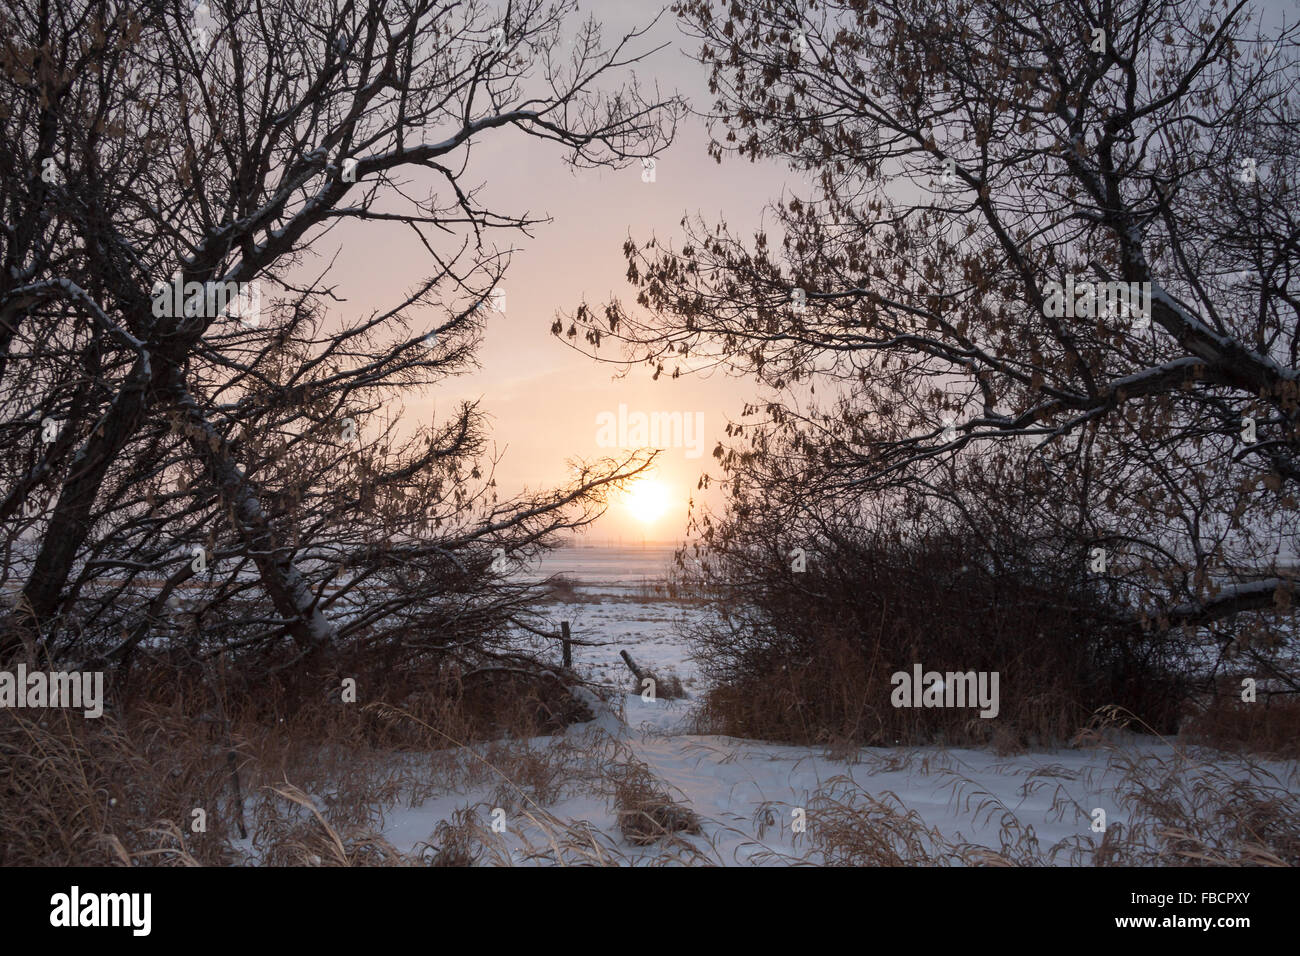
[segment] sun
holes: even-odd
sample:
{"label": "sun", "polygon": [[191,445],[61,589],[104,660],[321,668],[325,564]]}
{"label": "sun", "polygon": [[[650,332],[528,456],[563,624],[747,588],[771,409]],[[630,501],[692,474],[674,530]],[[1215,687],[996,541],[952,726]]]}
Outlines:
{"label": "sun", "polygon": [[625,505],[632,516],[644,524],[650,524],[656,521],[667,511],[670,503],[669,493],[661,483],[651,480],[643,480],[627,489]]}

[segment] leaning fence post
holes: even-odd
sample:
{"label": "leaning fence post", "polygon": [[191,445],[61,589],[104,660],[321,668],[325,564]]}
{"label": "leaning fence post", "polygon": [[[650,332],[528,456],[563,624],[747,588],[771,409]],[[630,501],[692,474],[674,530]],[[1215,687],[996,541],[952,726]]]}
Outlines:
{"label": "leaning fence post", "polygon": [[562,661],[565,668],[572,668],[572,656],[570,634],[570,623],[567,621],[561,621],[562,643]]}
{"label": "leaning fence post", "polygon": [[629,654],[626,650],[620,650],[620,654],[623,659],[636,678],[640,681],[645,679],[643,672],[635,663]]}

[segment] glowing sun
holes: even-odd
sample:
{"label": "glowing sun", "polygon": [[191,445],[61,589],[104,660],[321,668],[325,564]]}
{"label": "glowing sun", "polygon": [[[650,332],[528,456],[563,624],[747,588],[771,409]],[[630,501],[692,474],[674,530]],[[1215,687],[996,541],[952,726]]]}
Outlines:
{"label": "glowing sun", "polygon": [[632,516],[642,523],[649,524],[654,522],[666,512],[670,503],[669,493],[665,487],[657,481],[648,480],[637,483],[627,489],[625,504]]}

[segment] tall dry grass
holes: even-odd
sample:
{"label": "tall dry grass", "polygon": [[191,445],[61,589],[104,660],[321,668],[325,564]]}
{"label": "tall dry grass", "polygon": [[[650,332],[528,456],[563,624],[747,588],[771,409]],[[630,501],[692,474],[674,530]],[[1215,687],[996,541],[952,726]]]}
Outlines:
{"label": "tall dry grass", "polygon": [[[787,841],[766,839],[783,808],[759,804],[748,824],[734,814],[712,819],[654,773],[624,736],[612,736],[596,726],[547,737],[559,706],[545,680],[486,715],[486,701],[463,694],[464,678],[438,672],[394,677],[390,694],[343,707],[331,692],[314,701],[269,687],[261,700],[230,692],[229,674],[190,684],[140,670],[130,703],[93,722],[65,712],[0,711],[0,865],[234,865],[250,863],[303,866],[723,865],[738,862],[780,865],[1138,865],[1149,866],[1300,864],[1300,778],[1293,763],[1280,765],[1206,749],[1196,740],[1171,741],[1159,756],[1113,735],[1131,716],[1111,709],[1074,741],[1078,746],[1106,748],[1106,785],[1119,810],[1103,835],[1090,832],[1088,806],[1067,795],[1065,768],[1046,766],[1026,775],[1020,796],[1050,793],[1053,816],[1076,830],[1073,837],[1048,845],[1020,814],[948,764],[943,749],[859,749],[851,740],[832,741],[840,756],[880,772],[913,769],[945,779],[962,816],[995,836],[977,841],[938,831],[900,797],[865,788],[847,773],[825,781],[807,798],[808,832]],[[446,794],[478,794],[432,824],[427,837],[412,848],[397,848],[385,834],[393,814]],[[603,800],[615,822],[604,828],[556,813],[556,805],[578,796]],[[513,822],[508,838],[491,829],[492,811],[501,807]],[[194,809],[206,810],[206,830],[194,829]],[[716,760],[736,760],[739,753],[718,752]]]}
{"label": "tall dry grass", "polygon": [[[128,681],[117,671],[104,717],[89,720],[74,711],[0,709],[0,865],[227,865],[255,858],[268,863],[395,863],[402,858],[380,835],[391,807],[414,804],[450,787],[472,786],[492,777],[492,765],[542,802],[555,799],[565,755],[519,743],[590,717],[583,699],[572,694],[571,677],[505,663],[471,671],[430,660],[426,666],[389,670],[358,651],[354,658],[339,655],[313,674],[261,664],[264,678],[254,684],[239,677],[247,671],[215,660],[178,662],[174,653],[134,663]],[[343,701],[343,677],[355,679],[359,696],[354,704]]]}

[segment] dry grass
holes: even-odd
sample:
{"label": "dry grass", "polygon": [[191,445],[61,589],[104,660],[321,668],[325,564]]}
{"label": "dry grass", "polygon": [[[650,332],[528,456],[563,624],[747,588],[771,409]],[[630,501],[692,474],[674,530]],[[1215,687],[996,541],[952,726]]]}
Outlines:
{"label": "dry grass", "polygon": [[[109,865],[135,860],[156,865],[231,862],[225,837],[231,828],[229,776],[224,755],[206,727],[164,711],[143,715],[138,726],[128,729],[108,717],[92,722],[59,711],[33,718],[21,710],[0,711],[0,865]],[[208,832],[193,832],[194,808],[208,811]]]}
{"label": "dry grass", "polygon": [[[312,702],[273,686],[256,698],[215,678],[195,683],[137,667],[130,708],[112,707],[97,721],[60,711],[38,714],[12,709],[0,710],[0,865],[234,865],[251,862],[282,866],[513,865],[523,862],[557,865],[612,865],[709,862],[696,847],[666,844],[629,859],[629,844],[582,823],[558,819],[546,808],[579,792],[605,797],[612,805],[631,806],[634,779],[646,784],[648,771],[633,772],[625,745],[594,732],[578,738],[540,736],[561,725],[556,678],[545,676],[528,681],[511,674],[476,685],[460,676],[440,683],[427,678],[418,692],[396,677],[386,682],[393,700],[342,706],[333,694]],[[458,808],[412,851],[403,853],[382,835],[395,809],[420,806],[435,796],[486,790],[488,799]],[[665,833],[699,832],[698,823],[646,806],[646,820],[658,820]],[[513,850],[491,827],[492,811],[505,810],[516,846]],[[374,674],[357,679],[359,688],[380,686]],[[194,829],[195,809],[205,811],[204,827]],[[499,692],[495,711],[487,687]]]}
{"label": "dry grass", "polygon": [[615,801],[618,809],[617,825],[627,843],[637,846],[647,846],[672,838],[679,833],[699,835],[701,831],[699,818],[691,809],[672,799],[644,764],[633,761],[625,764],[614,780]]}
{"label": "dry grass", "polygon": [[1262,695],[1254,702],[1243,702],[1239,695],[1239,687],[1231,686],[1227,690],[1194,702],[1190,712],[1180,727],[1180,738],[1189,743],[1201,744],[1223,750],[1294,759],[1300,756],[1300,696]]}
{"label": "dry grass", "polygon": [[[546,696],[503,699],[497,713],[484,713],[486,697],[410,690],[394,680],[395,700],[341,707],[332,697],[290,709],[232,692],[218,697],[221,678],[194,685],[141,674],[134,703],[124,714],[90,722],[65,712],[0,711],[0,865],[229,865],[251,862],[295,866],[721,865],[720,838],[740,838],[748,862],[794,865],[1295,865],[1300,862],[1300,801],[1294,764],[1268,766],[1248,756],[1226,757],[1190,745],[1194,735],[1155,756],[1124,743],[1127,714],[1105,712],[1075,743],[1108,751],[1104,789],[1122,810],[1103,835],[1089,831],[1089,808],[1068,797],[1063,783],[1076,774],[1061,767],[1042,767],[1026,776],[1020,795],[1051,794],[1054,818],[1077,826],[1077,835],[1049,846],[1008,807],[950,765],[942,750],[857,750],[850,739],[827,737],[829,749],[872,772],[908,770],[946,776],[961,814],[996,833],[989,847],[937,831],[895,794],[868,791],[845,775],[825,781],[806,801],[808,832],[776,846],[763,845],[765,831],[789,811],[763,803],[748,827],[737,818],[702,818],[650,770],[626,741],[593,728],[548,738],[537,735],[552,716],[537,706]],[[473,792],[481,798],[456,807],[411,851],[400,850],[382,836],[393,813],[442,796]],[[601,797],[613,813],[615,826],[603,831],[586,821],[562,819],[551,808],[575,795]],[[497,808],[511,821],[506,836],[490,826]],[[195,831],[193,810],[206,811],[206,830]],[[720,750],[716,760],[739,759]],[[1012,753],[1018,742],[997,744]]]}
{"label": "dry grass", "polygon": [[[231,864],[254,858],[280,865],[392,865],[403,857],[379,836],[391,807],[416,804],[448,788],[510,779],[525,795],[542,802],[556,799],[570,754],[556,748],[543,755],[524,741],[591,715],[556,674],[485,668],[470,674],[442,667],[386,672],[382,665],[366,670],[335,661],[337,671],[246,686],[218,662],[181,667],[171,657],[136,664],[125,699],[119,687],[103,718],[88,720],[70,712],[0,709],[0,865]],[[362,702],[382,687],[386,699],[362,703],[342,702],[342,676],[354,676]]]}
{"label": "dry grass", "polygon": [[[700,818],[618,740],[562,739],[549,742],[507,741],[431,751],[405,762],[354,752],[348,758],[322,747],[315,773],[304,764],[279,780],[267,782],[266,769],[245,761],[243,770],[252,808],[248,847],[263,864],[298,866],[718,865],[724,862],[715,840],[740,833],[749,840],[747,862],[786,865],[905,866],[994,865],[1288,866],[1300,863],[1300,801],[1295,780],[1244,757],[1227,762],[1178,746],[1161,757],[1120,746],[1097,733],[1087,742],[1108,749],[1109,788],[1128,819],[1097,835],[1088,829],[1089,807],[1065,797],[1063,783],[1078,773],[1048,766],[1027,774],[1020,795],[1057,791],[1052,807],[1057,819],[1077,824],[1078,835],[1046,847],[1014,811],[947,763],[943,751],[866,751],[868,771],[911,770],[950,778],[953,804],[975,825],[995,825],[990,846],[942,833],[892,792],[871,792],[845,775],[826,780],[807,800],[808,831],[784,846],[763,846],[766,830],[789,812],[768,803],[757,807],[751,829],[742,832],[733,823]],[[178,728],[155,726],[134,739],[106,722],[93,739],[18,719],[10,712],[6,747],[17,733],[28,734],[32,755],[6,762],[2,842],[6,865],[72,863],[168,865],[226,865],[241,861],[221,760],[208,749],[206,760],[189,740],[176,750]],[[387,811],[441,794],[490,787],[489,799],[459,807],[410,852],[402,852],[381,836]],[[559,819],[548,806],[576,794],[604,794],[616,813],[617,831],[602,832],[584,821]],[[208,833],[195,835],[188,827],[188,787],[205,780],[212,793]],[[492,810],[505,808],[511,823],[509,840],[491,830]],[[171,743],[151,756],[135,748],[148,741]]]}
{"label": "dry grass", "polygon": [[[1057,792],[1054,814],[1078,825],[1079,834],[1045,847],[1033,826],[1020,820],[1004,803],[955,770],[939,770],[952,778],[953,798],[975,824],[996,824],[992,839],[977,843],[935,829],[893,792],[871,793],[846,775],[827,780],[812,796],[807,807],[807,848],[800,854],[764,847],[751,857],[754,862],[785,865],[882,866],[1216,866],[1294,866],[1300,863],[1300,802],[1294,778],[1288,784],[1249,759],[1228,769],[1198,762],[1186,751],[1164,758],[1113,748],[1105,772],[1119,776],[1116,794],[1131,820],[1126,824],[1112,822],[1102,834],[1091,832],[1089,810]],[[780,809],[763,805],[756,816],[758,838],[780,817]],[[1051,772],[1026,780],[1025,793],[1053,784]]]}
{"label": "dry grass", "polygon": [[[1278,772],[1245,753],[1229,758],[1216,751],[1174,745],[1168,758],[1138,757],[1130,750],[1110,746],[1110,766],[1122,775],[1121,801],[1135,817],[1126,829],[1122,828],[1096,853],[1095,862],[1122,865],[1300,866],[1300,794],[1297,790],[1298,773],[1295,763],[1284,764]],[[1097,724],[1085,731],[1084,740],[1098,740],[1109,726],[1131,722],[1131,715],[1115,712],[1102,715]]]}

